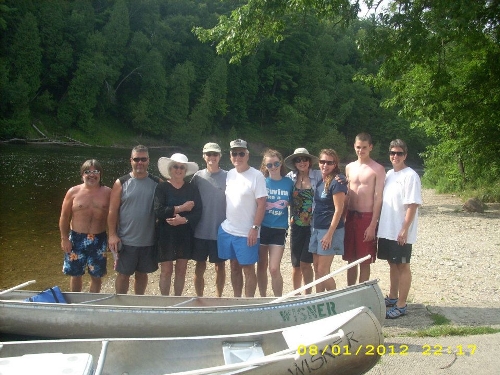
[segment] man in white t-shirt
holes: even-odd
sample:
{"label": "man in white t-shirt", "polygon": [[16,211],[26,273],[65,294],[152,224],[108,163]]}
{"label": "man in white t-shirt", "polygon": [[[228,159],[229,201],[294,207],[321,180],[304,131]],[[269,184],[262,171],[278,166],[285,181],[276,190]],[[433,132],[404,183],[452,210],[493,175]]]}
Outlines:
{"label": "man in white t-shirt", "polygon": [[243,288],[243,276],[244,274],[245,292],[245,297],[254,297],[257,284],[255,265],[258,260],[259,244],[259,234],[261,223],[264,217],[267,194],[265,179],[262,173],[248,164],[249,154],[246,141],[239,139],[230,142],[230,159],[235,168],[228,172],[226,183],[226,218],[219,228],[217,241],[219,258],[224,259],[230,259],[231,269],[231,280],[235,297],[241,297]]}
{"label": "man in white t-shirt", "polygon": [[378,258],[387,260],[390,266],[390,293],[385,299],[386,306],[391,307],[386,314],[386,319],[395,319],[407,313],[407,299],[411,284],[411,275],[410,262],[412,250],[412,245],[417,240],[418,208],[422,203],[420,178],[416,172],[405,164],[407,153],[407,147],[404,141],[397,139],[390,142],[389,153],[393,169],[387,172],[384,186],[382,207],[377,235],[378,239]]}

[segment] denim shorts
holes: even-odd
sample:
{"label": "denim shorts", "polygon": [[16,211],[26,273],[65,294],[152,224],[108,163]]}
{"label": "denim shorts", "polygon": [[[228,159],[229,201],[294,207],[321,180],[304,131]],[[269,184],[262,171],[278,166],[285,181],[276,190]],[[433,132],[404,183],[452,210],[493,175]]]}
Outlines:
{"label": "denim shorts", "polygon": [[321,239],[324,237],[328,230],[326,229],[320,229],[312,228],[310,241],[309,248],[309,252],[320,255],[343,255],[344,251],[344,239],[345,231],[343,227],[336,229],[332,237],[332,241],[330,247],[326,250],[322,248]]}

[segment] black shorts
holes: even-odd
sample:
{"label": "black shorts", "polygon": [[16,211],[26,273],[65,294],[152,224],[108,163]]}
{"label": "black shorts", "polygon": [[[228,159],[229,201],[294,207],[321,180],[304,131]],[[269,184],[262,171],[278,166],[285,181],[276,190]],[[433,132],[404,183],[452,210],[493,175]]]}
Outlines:
{"label": "black shorts", "polygon": [[412,252],[412,244],[399,245],[396,241],[383,238],[378,238],[378,252],[377,257],[380,259],[387,260],[391,263],[398,264],[406,263],[410,263],[411,256]]}
{"label": "black shorts", "polygon": [[210,263],[220,263],[226,260],[218,257],[218,249],[216,240],[210,240],[194,238],[194,245],[191,259],[197,261],[207,261],[207,257]]}
{"label": "black shorts", "polygon": [[262,226],[260,232],[260,245],[267,245],[284,246],[285,244],[286,233],[286,229],[276,228],[271,228]]}
{"label": "black shorts", "polygon": [[309,246],[311,234],[311,226],[299,226],[293,223],[290,228],[291,230],[291,262],[293,267],[300,267],[300,262],[309,263],[313,263],[313,255],[309,251]]}
{"label": "black shorts", "polygon": [[155,272],[158,268],[158,264],[156,255],[155,246],[147,246],[141,247],[125,245],[122,244],[119,251],[115,269],[119,274],[132,275],[137,271],[143,273],[150,273]]}

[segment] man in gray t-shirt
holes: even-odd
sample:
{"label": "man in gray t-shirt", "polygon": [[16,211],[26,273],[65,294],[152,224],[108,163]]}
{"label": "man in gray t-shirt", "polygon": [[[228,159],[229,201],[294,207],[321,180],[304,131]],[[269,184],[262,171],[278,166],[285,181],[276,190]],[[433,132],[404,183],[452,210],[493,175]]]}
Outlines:
{"label": "man in gray t-shirt", "polygon": [[197,186],[201,196],[203,208],[201,219],[196,228],[194,236],[194,246],[192,259],[196,261],[194,283],[197,296],[203,296],[204,288],[204,273],[206,269],[206,262],[208,257],[210,263],[214,263],[216,274],[216,290],[218,298],[222,296],[225,280],[225,260],[218,257],[217,242],[217,232],[220,225],[225,218],[226,210],[226,200],[225,193],[227,172],[219,167],[221,155],[221,150],[219,145],[215,143],[206,143],[203,149],[203,158],[207,164],[207,168],[199,171],[192,178],[191,183]]}
{"label": "man in gray t-shirt", "polygon": [[153,205],[155,189],[160,179],[149,174],[147,170],[149,165],[149,155],[148,150],[145,146],[139,145],[132,150],[130,162],[132,167],[132,172],[116,180],[112,189],[108,217],[108,223],[109,237],[108,244],[116,259],[115,269],[118,273],[115,283],[116,294],[127,294],[129,287],[130,275],[135,274],[134,291],[136,295],[144,295],[147,286],[148,274],[157,270],[158,266],[154,249],[155,233],[155,219]]}

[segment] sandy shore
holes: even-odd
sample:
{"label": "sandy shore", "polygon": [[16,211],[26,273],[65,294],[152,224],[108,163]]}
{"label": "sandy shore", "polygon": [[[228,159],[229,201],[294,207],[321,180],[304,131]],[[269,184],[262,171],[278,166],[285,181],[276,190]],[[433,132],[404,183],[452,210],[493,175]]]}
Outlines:
{"label": "sandy shore", "polygon": [[[500,204],[491,204],[484,213],[470,213],[462,211],[462,203],[459,198],[451,195],[438,195],[433,190],[425,189],[423,193],[424,204],[420,209],[420,213],[417,243],[413,247],[412,265],[413,279],[408,302],[435,305],[462,306],[500,307]],[[383,292],[387,294],[389,285],[389,268],[385,261],[377,261],[372,267],[372,279],[379,279]],[[284,293],[292,291],[290,252],[286,246],[281,266],[284,282]],[[212,265],[208,264],[205,276],[205,296],[215,296],[215,272]],[[190,261],[183,295],[195,295],[193,280],[194,263]],[[158,284],[159,271],[150,275],[146,294],[160,295]],[[115,274],[113,270],[103,282],[102,292],[114,292]],[[224,296],[233,296],[229,275],[229,265],[226,264],[227,275]],[[346,286],[346,274],[342,273],[335,278],[339,288]],[[332,271],[346,264],[340,257],[335,257],[332,267]],[[268,297],[273,295],[269,284]]]}

